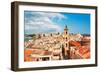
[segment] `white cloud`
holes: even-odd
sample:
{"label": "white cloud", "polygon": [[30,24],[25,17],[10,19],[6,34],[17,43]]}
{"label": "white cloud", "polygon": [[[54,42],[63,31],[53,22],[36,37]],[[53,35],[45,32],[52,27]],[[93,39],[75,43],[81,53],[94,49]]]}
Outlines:
{"label": "white cloud", "polygon": [[60,32],[62,30],[60,26],[53,22],[53,18],[54,19],[60,20],[65,18],[65,16],[59,13],[55,13],[41,12],[27,12],[26,10],[25,15],[25,33],[31,33],[29,34],[36,33],[40,33],[45,32],[43,33],[52,32]]}

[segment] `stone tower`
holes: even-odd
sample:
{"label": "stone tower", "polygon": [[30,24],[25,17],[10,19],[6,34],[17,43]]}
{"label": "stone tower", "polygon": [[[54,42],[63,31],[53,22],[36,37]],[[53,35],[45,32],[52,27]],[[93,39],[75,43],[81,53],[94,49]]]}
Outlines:
{"label": "stone tower", "polygon": [[69,34],[67,24],[64,29],[64,59],[69,59],[70,58],[70,54],[69,43]]}

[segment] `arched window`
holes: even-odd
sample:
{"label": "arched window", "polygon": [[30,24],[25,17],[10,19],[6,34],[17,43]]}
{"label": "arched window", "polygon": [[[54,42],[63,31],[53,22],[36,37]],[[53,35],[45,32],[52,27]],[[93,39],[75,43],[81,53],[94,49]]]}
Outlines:
{"label": "arched window", "polygon": [[67,34],[68,34],[67,30],[66,33]]}
{"label": "arched window", "polygon": [[67,42],[66,44],[66,48],[68,46]]}
{"label": "arched window", "polygon": [[66,36],[66,40],[67,42],[67,38]]}

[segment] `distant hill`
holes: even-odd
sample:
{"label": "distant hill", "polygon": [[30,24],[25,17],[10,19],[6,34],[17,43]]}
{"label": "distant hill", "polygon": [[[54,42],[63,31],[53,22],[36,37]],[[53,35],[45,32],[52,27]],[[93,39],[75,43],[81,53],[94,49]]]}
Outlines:
{"label": "distant hill", "polygon": [[[90,36],[90,34],[80,34],[83,36]],[[77,35],[74,33],[69,33],[72,35]]]}
{"label": "distant hill", "polygon": [[81,34],[84,36],[90,36],[90,34]]}
{"label": "distant hill", "polygon": [[37,36],[35,34],[25,34],[25,37],[30,37]]}

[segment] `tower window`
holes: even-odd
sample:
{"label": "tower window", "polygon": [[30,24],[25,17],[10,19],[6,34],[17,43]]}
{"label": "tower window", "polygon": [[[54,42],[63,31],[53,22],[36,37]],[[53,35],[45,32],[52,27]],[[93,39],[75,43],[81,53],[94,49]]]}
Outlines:
{"label": "tower window", "polygon": [[66,33],[67,35],[67,32]]}
{"label": "tower window", "polygon": [[66,36],[66,40],[67,42],[67,38]]}
{"label": "tower window", "polygon": [[66,43],[66,48],[68,46]]}

